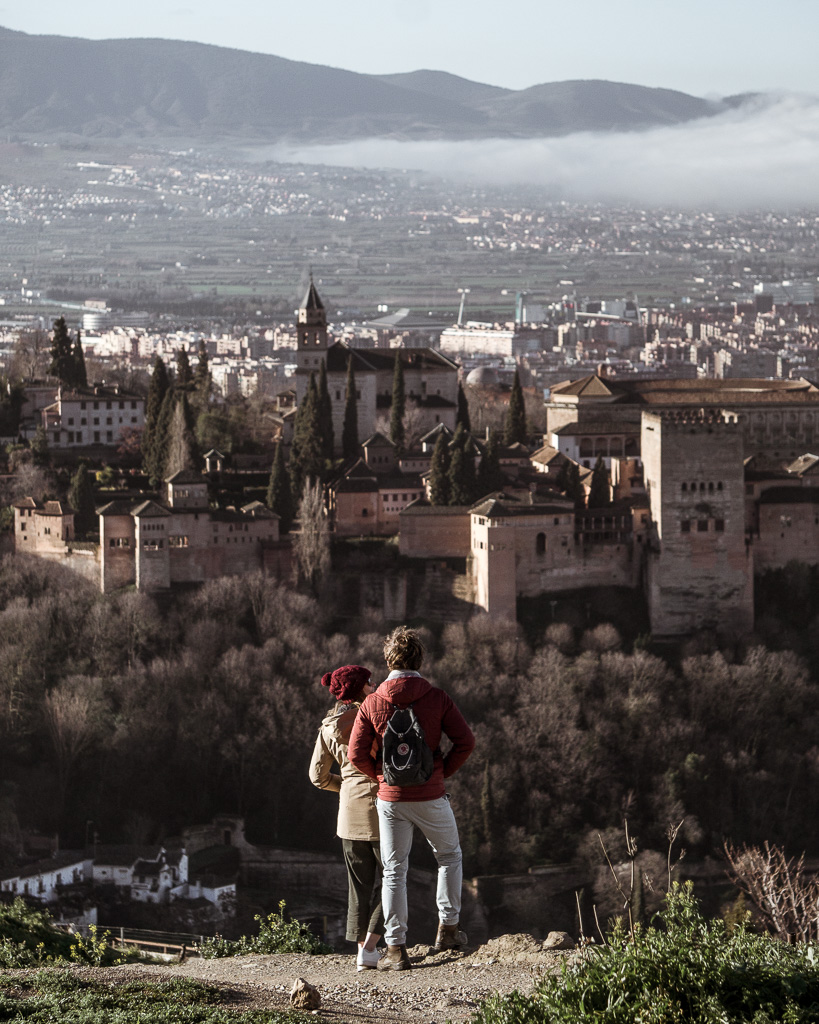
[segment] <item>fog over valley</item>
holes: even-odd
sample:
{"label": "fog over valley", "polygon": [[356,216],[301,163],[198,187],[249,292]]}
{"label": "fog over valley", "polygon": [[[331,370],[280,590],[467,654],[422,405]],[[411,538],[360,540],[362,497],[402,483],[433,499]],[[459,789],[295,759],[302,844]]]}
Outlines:
{"label": "fog over valley", "polygon": [[557,138],[468,140],[404,141],[379,138],[334,145],[276,145],[247,152],[254,158],[339,166],[378,168],[406,168],[493,185],[530,185],[544,187],[550,198],[583,201],[633,202],[646,205],[713,206],[729,209],[754,208],[794,208],[819,202],[819,97],[791,94],[747,100],[743,105],[713,117],[640,132],[581,132]]}

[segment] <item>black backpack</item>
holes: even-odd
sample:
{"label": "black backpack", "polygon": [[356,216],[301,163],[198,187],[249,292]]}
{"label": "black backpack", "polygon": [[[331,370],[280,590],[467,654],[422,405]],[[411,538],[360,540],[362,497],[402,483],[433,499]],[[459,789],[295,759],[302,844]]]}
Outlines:
{"label": "black backpack", "polygon": [[382,770],[385,783],[392,786],[418,786],[428,781],[434,771],[434,755],[426,741],[423,729],[419,722],[411,704],[404,709],[391,704],[393,711],[388,721],[382,740]]}

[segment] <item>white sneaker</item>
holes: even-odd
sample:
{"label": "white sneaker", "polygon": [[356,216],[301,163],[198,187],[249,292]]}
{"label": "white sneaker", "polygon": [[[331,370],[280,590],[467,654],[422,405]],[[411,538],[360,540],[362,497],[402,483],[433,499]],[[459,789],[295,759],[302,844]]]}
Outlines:
{"label": "white sneaker", "polygon": [[376,969],[380,958],[380,954],[377,950],[368,951],[363,947],[359,947],[356,960],[357,971],[359,972],[371,969]]}

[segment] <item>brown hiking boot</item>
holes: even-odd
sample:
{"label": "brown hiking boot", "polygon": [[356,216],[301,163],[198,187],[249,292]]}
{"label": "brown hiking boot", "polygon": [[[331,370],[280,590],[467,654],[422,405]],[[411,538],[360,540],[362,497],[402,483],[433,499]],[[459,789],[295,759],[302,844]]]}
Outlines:
{"label": "brown hiking boot", "polygon": [[466,933],[462,931],[457,923],[452,925],[446,925],[439,922],[435,943],[431,950],[435,953],[450,950],[456,950],[467,944],[468,940]]}
{"label": "brown hiking boot", "polygon": [[406,949],[406,945],[395,946],[387,945],[385,953],[378,962],[377,967],[380,970],[407,970],[412,968]]}

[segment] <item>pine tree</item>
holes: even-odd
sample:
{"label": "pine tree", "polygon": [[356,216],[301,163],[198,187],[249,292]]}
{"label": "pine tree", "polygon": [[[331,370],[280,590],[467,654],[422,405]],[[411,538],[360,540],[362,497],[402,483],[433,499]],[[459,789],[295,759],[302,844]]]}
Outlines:
{"label": "pine tree", "polygon": [[320,426],[325,459],[332,460],[334,453],[334,436],[332,403],[328,386],[327,377],[326,363],[323,359],[320,366],[318,394]]}
{"label": "pine tree", "polygon": [[321,479],[324,468],[324,456],[319,415],[319,401],[315,375],[311,373],[309,385],[304,399],[297,412],[294,428],[294,435],[290,455],[290,472],[294,493],[301,493],[305,483],[310,478]]}
{"label": "pine tree", "polygon": [[98,525],[95,507],[95,496],[92,476],[88,471],[87,464],[82,460],[72,478],[69,496],[69,502],[75,513],[75,530],[78,535],[84,536],[96,529]]}
{"label": "pine tree", "polygon": [[458,385],[456,425],[461,424],[467,432],[471,432],[471,425],[468,402],[465,392],[461,383],[459,381]]}
{"label": "pine tree", "polygon": [[212,377],[209,368],[209,362],[205,340],[200,338],[198,350],[198,359],[193,378],[193,382],[197,404],[203,408],[207,408],[212,389]]}
{"label": "pine tree", "polygon": [[450,487],[449,476],[450,460],[449,441],[446,435],[442,432],[437,439],[430,464],[430,474],[429,483],[430,501],[432,505],[448,505],[450,497]]}
{"label": "pine tree", "polygon": [[499,452],[499,440],[497,432],[492,430],[479,465],[477,481],[477,491],[479,497],[492,492],[502,490],[505,485],[506,481],[500,465]]}
{"label": "pine tree", "polygon": [[162,406],[163,400],[170,386],[167,369],[163,360],[158,355],[155,360],[154,367],[150,382],[146,406],[145,419],[141,445],[143,456],[143,469],[150,474],[150,454],[152,447],[156,428]]}
{"label": "pine tree", "polygon": [[176,351],[176,369],[175,387],[179,390],[186,390],[190,389],[193,383],[193,375],[188,354],[186,349],[183,347]]}
{"label": "pine tree", "polygon": [[345,460],[354,458],[358,455],[360,450],[358,432],[357,403],[357,395],[352,353],[348,361],[346,385],[346,394],[342,438],[342,452]]}
{"label": "pine tree", "polygon": [[608,472],[602,457],[598,455],[592,474],[588,504],[589,509],[599,509],[607,507],[611,504],[611,499]]}
{"label": "pine tree", "polygon": [[289,531],[293,521],[294,509],[290,478],[284,459],[284,444],[280,441],[277,446],[266,497],[266,504],[272,511],[279,515],[279,524],[280,534],[285,534]]}
{"label": "pine tree", "polygon": [[74,378],[72,383],[74,387],[87,387],[87,374],[83,351],[81,343],[81,332],[78,328],[73,347],[73,374]]}
{"label": "pine tree", "polygon": [[404,417],[406,410],[406,401],[403,366],[400,356],[400,349],[396,349],[393,379],[391,412],[390,419],[390,439],[397,447],[399,454],[404,444]]}
{"label": "pine tree", "polygon": [[61,383],[71,386],[74,382],[75,370],[74,354],[71,340],[64,317],[60,316],[54,323],[51,353],[51,362],[48,369],[49,374],[58,378]]}
{"label": "pine tree", "polygon": [[168,435],[167,454],[162,477],[166,479],[181,471],[198,469],[199,455],[193,429],[191,409],[186,394],[182,393],[174,403],[173,414]]}
{"label": "pine tree", "polygon": [[516,370],[505,423],[504,434],[504,445],[519,443],[526,444],[527,436],[525,405],[518,371]]}
{"label": "pine tree", "polygon": [[450,446],[450,461],[449,474],[450,494],[449,505],[469,505],[475,500],[476,484],[476,477],[471,437],[466,433],[463,427],[459,425],[456,430],[453,440]]}

